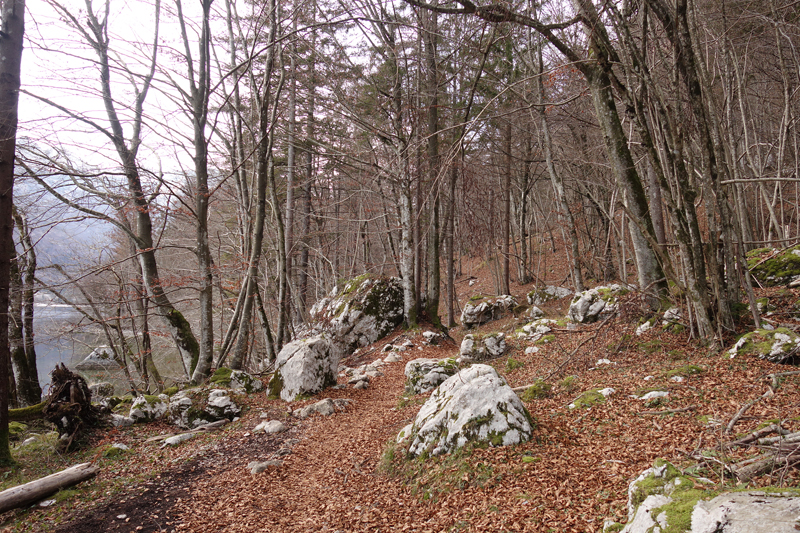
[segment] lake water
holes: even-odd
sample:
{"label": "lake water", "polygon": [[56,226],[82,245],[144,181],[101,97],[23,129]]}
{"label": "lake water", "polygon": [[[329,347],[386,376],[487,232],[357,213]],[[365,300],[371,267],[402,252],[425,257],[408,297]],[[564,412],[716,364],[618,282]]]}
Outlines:
{"label": "lake water", "polygon": [[87,356],[98,344],[102,343],[98,334],[72,331],[72,325],[80,320],[81,316],[70,306],[65,305],[36,303],[34,307],[34,337],[37,360],[37,367],[40,384],[44,389],[50,382],[50,373],[57,364],[62,363],[71,368]]}

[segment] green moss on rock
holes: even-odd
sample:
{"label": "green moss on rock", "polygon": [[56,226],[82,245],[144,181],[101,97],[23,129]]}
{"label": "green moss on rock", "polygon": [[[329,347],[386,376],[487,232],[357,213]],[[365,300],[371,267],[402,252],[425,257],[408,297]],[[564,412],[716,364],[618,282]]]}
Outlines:
{"label": "green moss on rock", "polygon": [[552,385],[538,378],[533,384],[524,391],[520,397],[524,402],[530,402],[539,399],[549,397],[551,393]]}
{"label": "green moss on rock", "polygon": [[765,253],[754,254],[755,251],[748,253],[748,264],[752,264],[751,268],[751,272],[759,281],[768,286],[773,286],[784,285],[793,280],[796,276],[800,276],[800,245],[796,245],[777,253],[774,257],[764,260],[760,257]]}
{"label": "green moss on rock", "polygon": [[210,379],[210,382],[222,386],[227,386],[230,384],[231,378],[232,369],[223,367],[218,369],[217,369]]}

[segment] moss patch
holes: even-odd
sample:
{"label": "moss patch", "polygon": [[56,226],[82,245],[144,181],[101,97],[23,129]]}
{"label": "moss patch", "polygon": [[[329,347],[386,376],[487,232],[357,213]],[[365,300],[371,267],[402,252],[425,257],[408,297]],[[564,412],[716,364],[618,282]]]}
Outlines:
{"label": "moss patch", "polygon": [[223,386],[228,386],[230,385],[232,369],[223,367],[216,370],[214,374],[211,377],[209,381],[218,385]]}
{"label": "moss patch", "polygon": [[552,388],[552,385],[540,379],[538,379],[529,387],[524,391],[520,397],[524,402],[531,402],[535,400],[545,398],[550,396]]}
{"label": "moss patch", "polygon": [[755,254],[756,249],[748,254],[748,264],[751,264],[751,272],[759,281],[768,286],[784,285],[789,282],[796,276],[800,275],[800,244],[786,249],[778,253],[774,257],[764,260],[760,257],[774,252],[763,253],[763,249],[759,254]]}
{"label": "moss patch", "polygon": [[589,408],[595,405],[607,402],[606,401],[606,397],[599,391],[602,389],[593,389],[583,393],[570,404],[570,408],[578,409]]}
{"label": "moss patch", "polygon": [[667,371],[663,376],[668,379],[677,376],[687,377],[705,372],[703,368],[696,365],[685,365],[685,366]]}

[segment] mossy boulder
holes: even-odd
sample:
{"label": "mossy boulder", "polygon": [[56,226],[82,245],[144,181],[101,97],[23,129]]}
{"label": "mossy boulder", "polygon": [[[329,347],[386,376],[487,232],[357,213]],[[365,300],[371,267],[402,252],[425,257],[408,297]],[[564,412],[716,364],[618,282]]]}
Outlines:
{"label": "mossy boulder", "polygon": [[619,297],[629,292],[629,289],[617,284],[609,285],[586,290],[580,293],[575,294],[572,301],[567,315],[570,320],[577,323],[591,323],[605,318],[615,313],[617,309],[617,302]]}
{"label": "mossy boulder", "polygon": [[739,355],[746,355],[755,356],[776,363],[784,363],[797,364],[800,359],[797,354],[800,343],[800,336],[791,330],[782,327],[774,329],[760,329],[743,335],[727,353],[731,359]]}
{"label": "mossy boulder", "polygon": [[572,290],[562,287],[550,286],[546,286],[542,288],[535,288],[527,294],[527,300],[529,305],[534,306],[542,305],[552,300],[563,298],[574,294]]}
{"label": "mossy boulder", "polygon": [[408,362],[405,367],[406,384],[405,389],[407,394],[422,394],[430,391],[437,387],[448,378],[458,372],[459,366],[455,359],[451,358],[441,360],[420,358]]}
{"label": "mossy boulder", "polygon": [[232,420],[241,413],[241,408],[231,399],[229,391],[222,389],[191,388],[178,392],[171,397],[169,403],[168,415],[170,423],[184,429],[192,429],[213,422],[224,419]]}
{"label": "mossy boulder", "polygon": [[137,423],[146,423],[161,419],[165,416],[169,408],[169,398],[164,394],[156,396],[152,395],[140,395],[133,400],[128,417],[132,419]]}
{"label": "mossy boulder", "polygon": [[470,363],[484,361],[493,358],[499,357],[505,353],[507,349],[504,333],[493,333],[486,335],[476,335],[470,334],[466,335],[462,341],[460,348],[460,362],[465,363]]}
{"label": "mossy boulder", "polygon": [[27,431],[28,427],[27,425],[19,422],[14,421],[10,421],[8,425],[9,439],[13,441],[20,440],[21,436]]}
{"label": "mossy boulder", "polygon": [[367,274],[344,283],[332,291],[329,296],[318,301],[310,310],[309,326],[297,336],[300,338],[324,335],[344,354],[348,354],[361,347],[366,346],[384,337],[403,322],[403,291],[400,279],[391,277],[375,277]]}
{"label": "mossy boulder", "polygon": [[218,386],[228,387],[249,394],[262,391],[264,386],[261,380],[245,372],[238,370],[233,370],[223,367],[216,370],[209,381]]}
{"label": "mossy boulder", "polygon": [[748,263],[752,274],[762,285],[771,286],[788,285],[792,286],[800,284],[800,244],[780,251],[767,249],[754,250],[748,253]]}
{"label": "mossy boulder", "polygon": [[788,533],[797,530],[800,512],[800,492],[796,489],[748,489],[721,493],[713,488],[709,481],[682,473],[669,462],[659,459],[652,468],[645,470],[628,487],[628,523],[621,531],[625,533],[641,533],[658,531],[664,533]]}
{"label": "mossy boulder", "polygon": [[518,397],[493,368],[487,365],[476,364],[453,375],[440,385],[421,408],[413,423],[402,429],[397,439],[408,445],[408,454],[412,456],[433,456],[451,452],[470,443],[483,443],[495,446],[513,445],[530,439],[534,423],[533,419]]}
{"label": "mossy boulder", "polygon": [[504,295],[493,298],[482,298],[482,301],[474,302],[472,300],[464,306],[461,317],[461,323],[466,328],[470,328],[494,320],[501,318],[518,305],[513,296],[508,295]]}

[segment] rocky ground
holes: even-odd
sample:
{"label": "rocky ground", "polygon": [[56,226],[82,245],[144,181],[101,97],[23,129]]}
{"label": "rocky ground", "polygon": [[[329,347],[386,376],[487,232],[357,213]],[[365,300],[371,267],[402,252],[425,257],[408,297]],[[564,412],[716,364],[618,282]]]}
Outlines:
{"label": "rocky ground", "polygon": [[[458,353],[457,341],[435,346],[424,345],[421,332],[394,331],[389,341],[400,335],[415,343],[364,390],[328,390],[311,400],[295,404],[294,408],[328,397],[355,400],[344,412],[301,420],[291,416],[284,401],[268,401],[263,393],[239,398],[247,407],[241,419],[215,433],[203,434],[172,448],[146,439],[175,429],[158,425],[136,426],[95,435],[84,454],[54,459],[66,465],[94,458],[102,468],[98,478],[67,491],[51,505],[9,512],[2,516],[4,531],[259,531],[280,532],[355,531],[598,532],[607,519],[625,521],[628,483],[660,457],[683,468],[697,464],[700,451],[706,451],[702,474],[714,483],[700,488],[711,493],[736,484],[724,473],[725,467],[753,452],[713,452],[716,445],[776,421],[792,432],[800,429],[799,376],[785,376],[775,394],[764,398],[769,373],[792,371],[794,367],[708,349],[705,343],[657,326],[639,336],[634,334],[641,317],[635,293],[625,298],[616,319],[575,328],[553,327],[552,336],[536,353],[524,353],[531,343],[512,334],[529,320],[511,315],[476,328],[478,333],[507,332],[510,352],[489,362],[515,387],[545,380],[539,397],[526,396],[525,404],[537,422],[532,441],[518,446],[474,448],[448,456],[409,462],[385,452],[401,428],[412,420],[427,395],[404,397],[404,363],[418,357],[443,358]],[[796,470],[774,470],[750,482],[749,486],[777,485],[798,486]],[[583,391],[609,387],[615,392],[590,408],[567,408]],[[350,367],[382,357],[383,340],[343,362]],[[252,431],[264,419],[282,419],[290,431],[272,436]],[[112,442],[126,443],[131,450],[110,459],[95,452]],[[569,297],[543,306],[546,316],[559,319],[565,315]],[[485,278],[481,285],[460,284],[463,303],[471,294],[492,293]],[[797,301],[800,291],[774,288],[772,301]],[[273,459],[283,463],[252,475],[248,463]],[[726,427],[743,405],[757,399],[726,435]],[[670,393],[649,402],[638,398],[652,389]],[[793,325],[796,320],[777,311],[775,320]],[[458,342],[466,332],[460,326],[450,332]],[[520,302],[529,287],[517,287]]]}

